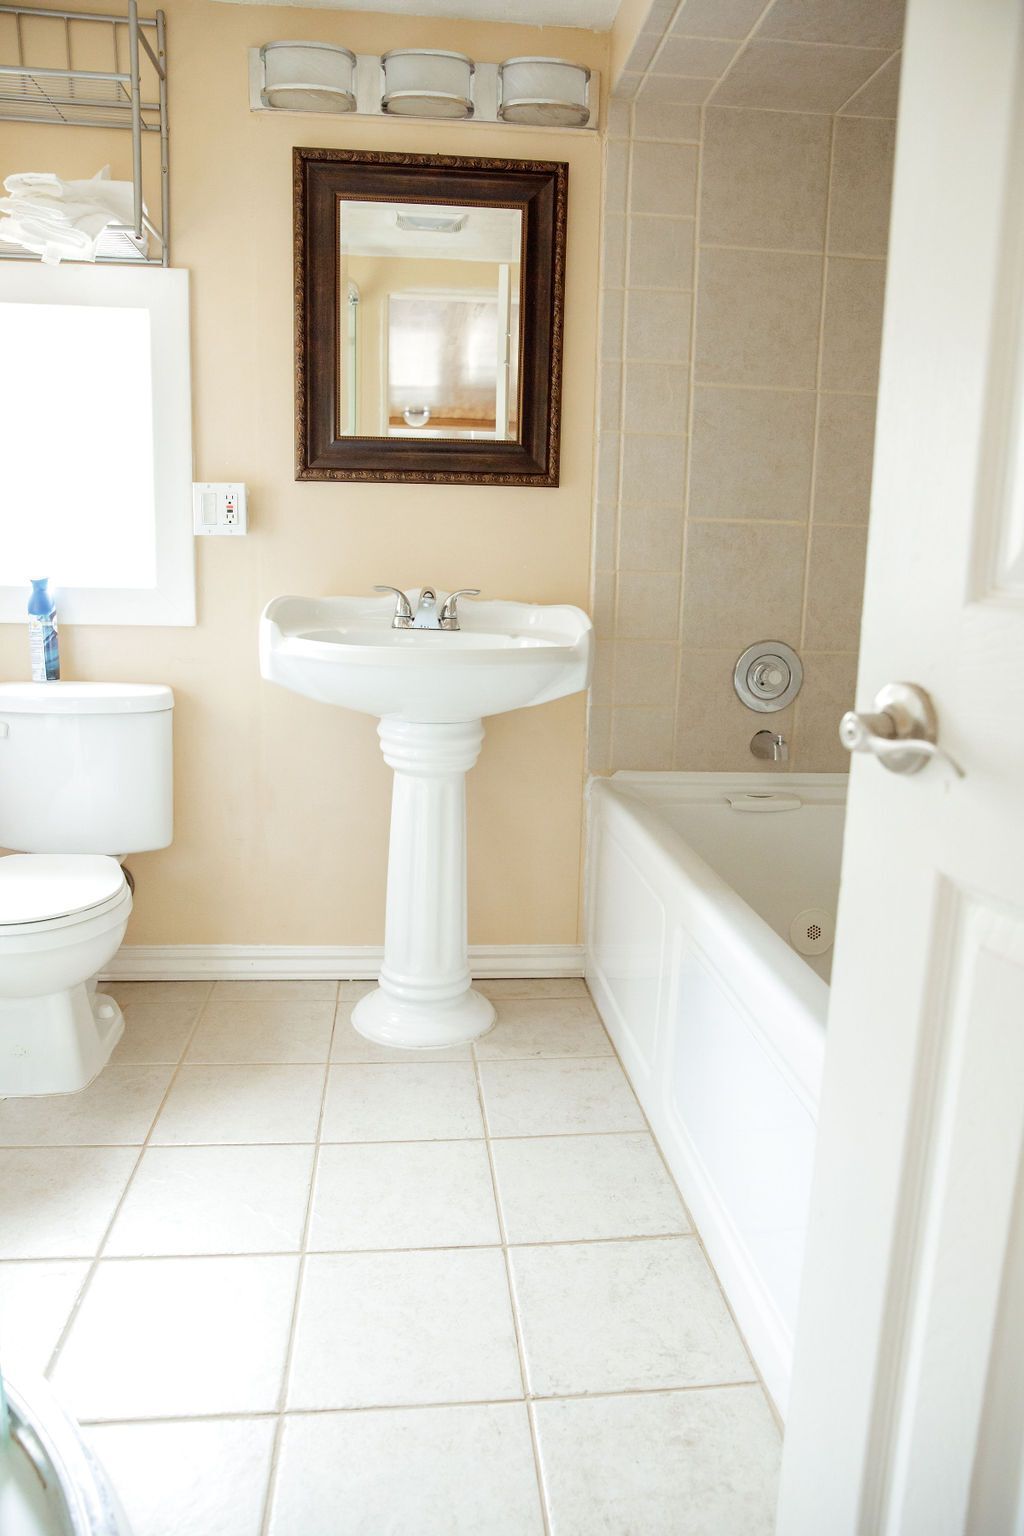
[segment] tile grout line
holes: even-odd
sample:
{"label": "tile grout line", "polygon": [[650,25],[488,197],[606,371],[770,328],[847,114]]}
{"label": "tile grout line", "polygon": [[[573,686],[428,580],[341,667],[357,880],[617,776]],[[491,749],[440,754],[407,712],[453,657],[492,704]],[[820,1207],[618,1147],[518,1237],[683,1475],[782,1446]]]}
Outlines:
{"label": "tile grout line", "polygon": [[752,42],[761,30],[768,16],[774,7],[775,0],[767,0],[760,14],[741,40],[738,48],[734,53],[726,71],[719,77],[701,105],[704,109],[713,104],[717,93],[722,85],[748,51]]}
{"label": "tile grout line", "polygon": [[276,1478],[284,1429],[288,1395],[308,1251],[308,1239],[317,1188],[322,1131],[331,1072],[334,1037],[341,1005],[339,981],[336,991],[334,1018],[324,1066],[324,1073],[307,1197],[305,1217],[301,1235],[293,1303],[286,1348],[283,1363],[274,1430],[259,1528],[261,1536],[268,1536],[274,1499]]}
{"label": "tile grout line", "polygon": [[62,1329],[52,1350],[43,1373],[47,1380],[56,1366],[103,1257],[104,1248],[131,1188],[146,1151],[150,1145],[153,1132],[181,1069],[187,1049],[198,1028],[213,993],[214,983],[210,981],[207,993],[198,1006],[195,1018],[184,1042],[178,1062],[173,1068],[163,1094],[151,1118],[146,1135],[141,1144],[123,1143],[119,1145],[138,1146],[137,1156],[102,1236]]}
{"label": "tile grout line", "polygon": [[[248,1147],[317,1147],[314,1141],[265,1141],[248,1141],[168,1143],[154,1143],[153,1147],[160,1150],[200,1150],[237,1149]],[[503,1134],[492,1139],[497,1140],[519,1141],[546,1139],[568,1139],[591,1136],[610,1137],[637,1134],[636,1128],[622,1130],[554,1131]],[[124,1143],[62,1143],[53,1145],[25,1144],[0,1146],[0,1153],[7,1151],[90,1150],[124,1150],[140,1144]],[[380,1146],[409,1144],[409,1137],[372,1140],[321,1141],[322,1145]],[[412,1144],[443,1142],[463,1143],[483,1139],[469,1136],[416,1138]],[[515,1062],[536,1061],[594,1060],[607,1062],[616,1058],[608,1055],[600,1057],[559,1058],[510,1058]],[[40,1261],[14,1257],[0,1261],[4,1263],[31,1262]],[[76,1255],[79,1260],[90,1256]],[[461,1062],[452,1064],[465,1065],[470,1063]],[[42,1256],[43,1260],[52,1256]]]}
{"label": "tile grout line", "polygon": [[536,1427],[529,1401],[530,1389],[525,1348],[515,1295],[505,1220],[491,1144],[490,1129],[479,1062],[473,1045],[473,1062],[477,1093],[500,1239],[510,1312],[512,1318],[518,1361],[532,1449],[539,1507],[545,1536],[550,1536],[550,1524],[547,1499]]}
{"label": "tile grout line", "polygon": [[[582,1246],[603,1246],[628,1243],[653,1243],[666,1244],[695,1237],[695,1229],[691,1221],[689,1230],[647,1233],[629,1233],[577,1238],[539,1239],[504,1244],[500,1242],[447,1242],[386,1247],[302,1249],[256,1249],[219,1251],[161,1252],[106,1255],[103,1262],[130,1265],[154,1263],[171,1264],[210,1260],[220,1262],[236,1259],[297,1259],[304,1253],[311,1257],[363,1257],[405,1253],[470,1252],[490,1251],[505,1247],[511,1250]],[[42,1257],[5,1260],[4,1264],[77,1263],[85,1262],[82,1255],[49,1255]],[[452,1143],[417,1142],[408,1145],[452,1145]],[[628,1134],[644,1136],[646,1131],[634,1131]],[[454,1145],[475,1145],[475,1142],[461,1142]],[[375,1143],[371,1146],[393,1144]]]}
{"label": "tile grout line", "polygon": [[[79,1421],[82,1426],[91,1427],[131,1426],[137,1424],[214,1423],[229,1421],[260,1422],[281,1417],[288,1419],[315,1418],[333,1415],[354,1415],[487,1406],[529,1406],[526,1399],[517,1397],[446,1400],[424,1402],[371,1404],[362,1406],[288,1409],[282,1416],[275,1410],[230,1410],[192,1415],[154,1415],[136,1418],[93,1419],[85,1418]],[[761,1383],[754,1377],[733,1381],[667,1386],[609,1389],[593,1392],[538,1394],[528,1400],[535,1403],[572,1402],[744,1390],[758,1387]]]}
{"label": "tile grout line", "polygon": [[679,575],[680,579],[675,641],[676,650],[672,705],[672,739],[669,746],[668,761],[675,765],[681,720],[680,692],[684,650],[686,567],[690,538],[690,516],[693,472],[695,399],[697,383],[698,305],[701,258],[701,217],[705,143],[707,128],[706,105],[699,107],[699,129],[700,139],[697,151],[693,248],[693,264],[686,434],[687,450],[685,482],[683,487],[682,532]]}
{"label": "tile grout line", "polygon": [[[830,250],[829,245],[831,230],[836,147],[836,119],[833,115],[830,126],[828,176],[826,198],[824,241],[821,262],[821,291],[815,374],[815,397],[807,533],[801,600],[800,649],[802,654],[806,648],[807,621],[811,587],[810,578],[814,541],[815,519],[814,515],[817,486],[819,447],[822,413],[822,392]],[[794,742],[795,756],[799,762],[800,744],[799,732],[800,714],[798,698],[794,720]]]}
{"label": "tile grout line", "polygon": [[[633,104],[629,103],[630,129],[625,145],[626,168],[623,192],[623,296],[619,330],[619,393],[617,419],[617,455],[615,501],[614,552],[611,637],[603,643],[610,648],[607,682],[610,709],[608,755],[611,761],[614,730],[614,701],[616,696],[617,646],[619,619],[623,493],[627,376],[627,339],[629,330],[630,292],[630,277],[633,250],[632,197],[634,151],[633,122]],[[603,192],[607,201],[607,181]]]}
{"label": "tile grout line", "polygon": [[843,113],[856,99],[858,95],[876,81],[881,73],[890,66],[895,58],[899,57],[902,51],[902,46],[897,46],[877,67],[832,113],[833,119]]}

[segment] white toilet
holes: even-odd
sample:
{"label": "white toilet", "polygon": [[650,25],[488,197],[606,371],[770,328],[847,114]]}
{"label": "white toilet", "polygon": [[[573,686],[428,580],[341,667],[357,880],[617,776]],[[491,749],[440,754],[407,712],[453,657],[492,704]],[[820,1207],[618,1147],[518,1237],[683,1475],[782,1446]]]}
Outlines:
{"label": "white toilet", "polygon": [[156,685],[53,682],[49,683],[0,683],[0,847],[18,851],[0,858],[0,1097],[74,1092],[86,1086],[104,1066],[124,1029],[121,1011],[113,999],[95,991],[95,978],[123,942],[133,898],[118,859],[129,853],[166,847],[172,838],[172,691]]}

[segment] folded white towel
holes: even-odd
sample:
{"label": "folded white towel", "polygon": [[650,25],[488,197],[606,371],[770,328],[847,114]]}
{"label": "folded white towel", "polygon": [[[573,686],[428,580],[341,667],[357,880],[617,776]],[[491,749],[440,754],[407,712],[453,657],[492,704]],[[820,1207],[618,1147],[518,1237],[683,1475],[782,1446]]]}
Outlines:
{"label": "folded white towel", "polygon": [[120,237],[106,234],[111,224],[131,225],[134,214],[133,189],[129,182],[112,181],[109,165],[88,180],[65,181],[51,173],[17,173],[6,178],[3,185],[9,196],[0,199],[0,239],[40,254],[44,262],[54,265],[62,259],[91,261],[110,250],[112,237],[116,244]]}

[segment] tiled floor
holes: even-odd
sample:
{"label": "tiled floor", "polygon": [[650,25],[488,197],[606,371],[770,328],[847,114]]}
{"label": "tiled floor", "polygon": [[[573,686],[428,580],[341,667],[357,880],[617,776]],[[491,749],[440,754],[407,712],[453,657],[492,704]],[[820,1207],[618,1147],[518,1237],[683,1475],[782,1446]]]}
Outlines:
{"label": "tiled floor", "polygon": [[582,982],[480,983],[497,1002],[498,1026],[477,1045],[425,1057],[373,1047],[348,1022],[358,983],[129,984],[113,988],[126,1010],[126,1036],[106,1072],[81,1096],[0,1102],[0,1358],[8,1371],[45,1370],[106,1464],[140,1536],[547,1536],[754,1536],[771,1532],[780,1440],[765,1398],[721,1294]]}

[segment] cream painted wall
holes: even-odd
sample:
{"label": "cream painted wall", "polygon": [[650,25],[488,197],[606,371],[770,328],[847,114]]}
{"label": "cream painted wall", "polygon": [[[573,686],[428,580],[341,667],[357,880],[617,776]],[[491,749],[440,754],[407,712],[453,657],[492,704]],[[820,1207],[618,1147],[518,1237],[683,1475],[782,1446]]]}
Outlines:
{"label": "cream painted wall", "polygon": [[[283,36],[336,40],[361,53],[408,45],[453,47],[487,61],[524,53],[562,54],[606,71],[607,37],[582,32],[179,0],[168,0],[174,262],[191,270],[195,477],[247,481],[252,529],[244,541],[205,539],[197,544],[199,623],[195,629],[66,628],[61,635],[66,677],[166,682],[176,691],[176,832],[171,849],[131,860],[139,881],[130,943],[368,944],[381,941],[390,776],[380,756],[372,718],[316,706],[259,679],[255,627],[264,602],[278,593],[363,592],[376,583],[478,585],[489,595],[588,604],[602,148],[596,136],[512,131],[493,127],[249,114],[246,48]],[[556,491],[294,483],[292,467],[291,148],[294,144],[564,160],[571,166],[561,488]],[[482,943],[568,943],[578,938],[585,701],[580,697],[487,722],[487,739],[469,788],[471,941]],[[127,173],[127,136],[5,124],[0,170],[53,169],[64,175],[87,175],[109,158],[117,175]],[[0,626],[0,676],[25,677],[28,639],[21,625]]]}

